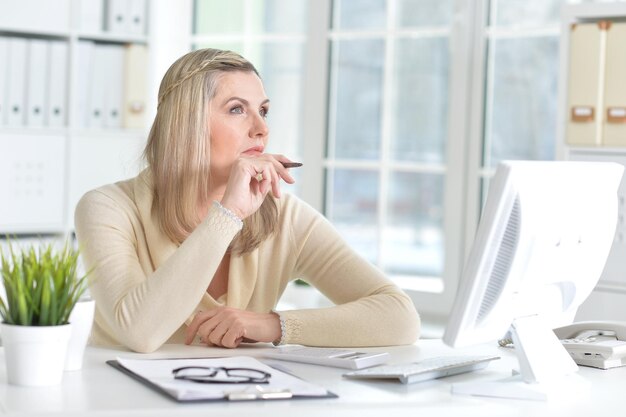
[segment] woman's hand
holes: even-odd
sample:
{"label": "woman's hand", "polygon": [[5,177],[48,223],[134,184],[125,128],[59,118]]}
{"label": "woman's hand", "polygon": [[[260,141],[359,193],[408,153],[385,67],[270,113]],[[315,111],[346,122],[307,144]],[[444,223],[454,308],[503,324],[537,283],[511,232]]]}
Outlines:
{"label": "woman's hand", "polygon": [[280,198],[280,178],[290,184],[295,182],[286,168],[282,166],[281,162],[290,162],[290,160],[282,155],[263,154],[255,157],[240,157],[232,166],[229,178],[221,204],[236,214],[242,220],[255,212],[260,206],[270,190],[276,198]]}
{"label": "woman's hand", "polygon": [[272,342],[281,339],[280,317],[275,313],[258,313],[227,307],[221,307],[208,311],[198,312],[187,329],[185,343],[189,345],[197,334],[203,344],[234,348],[244,341],[259,342]]}

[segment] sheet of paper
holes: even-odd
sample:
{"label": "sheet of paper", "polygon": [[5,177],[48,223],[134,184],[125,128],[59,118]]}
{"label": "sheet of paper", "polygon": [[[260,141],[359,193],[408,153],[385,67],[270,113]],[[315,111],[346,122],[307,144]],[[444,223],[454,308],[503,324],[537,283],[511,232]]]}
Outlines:
{"label": "sheet of paper", "polygon": [[222,367],[243,367],[261,370],[268,372],[272,375],[268,384],[262,384],[263,390],[289,390],[293,396],[323,396],[328,394],[327,390],[315,384],[310,383],[266,365],[252,357],[238,356],[239,357],[216,358],[168,359],[126,359],[118,357],[117,360],[122,366],[165,390],[179,400],[220,399],[225,397],[232,393],[239,393],[255,384],[210,384],[174,379],[172,370],[180,367],[191,366]]}

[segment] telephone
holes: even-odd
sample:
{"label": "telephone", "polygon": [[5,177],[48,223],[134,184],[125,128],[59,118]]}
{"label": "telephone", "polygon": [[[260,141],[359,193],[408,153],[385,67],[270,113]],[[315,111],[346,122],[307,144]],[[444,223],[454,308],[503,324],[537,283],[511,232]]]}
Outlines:
{"label": "telephone", "polygon": [[554,329],[555,334],[578,365],[607,369],[626,365],[626,322],[612,321],[583,321]]}

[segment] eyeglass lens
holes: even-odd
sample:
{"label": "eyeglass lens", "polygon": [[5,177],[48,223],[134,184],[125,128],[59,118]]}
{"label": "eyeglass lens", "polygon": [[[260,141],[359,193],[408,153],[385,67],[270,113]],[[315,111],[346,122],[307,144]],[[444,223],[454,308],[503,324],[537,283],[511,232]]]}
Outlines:
{"label": "eyeglass lens", "polygon": [[260,382],[267,381],[271,375],[263,371],[249,368],[227,368],[205,367],[186,367],[173,370],[176,379],[185,379],[198,381],[215,382],[227,382],[231,383],[242,382]]}

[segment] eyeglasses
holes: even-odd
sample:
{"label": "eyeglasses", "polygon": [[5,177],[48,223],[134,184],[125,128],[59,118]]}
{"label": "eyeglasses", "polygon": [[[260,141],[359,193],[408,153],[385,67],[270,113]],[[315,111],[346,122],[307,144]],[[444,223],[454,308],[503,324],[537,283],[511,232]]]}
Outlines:
{"label": "eyeglasses", "polygon": [[269,383],[270,373],[260,370],[249,368],[204,367],[183,367],[172,370],[175,379],[191,381],[201,383],[227,383],[231,384],[242,383],[251,383],[260,384]]}

